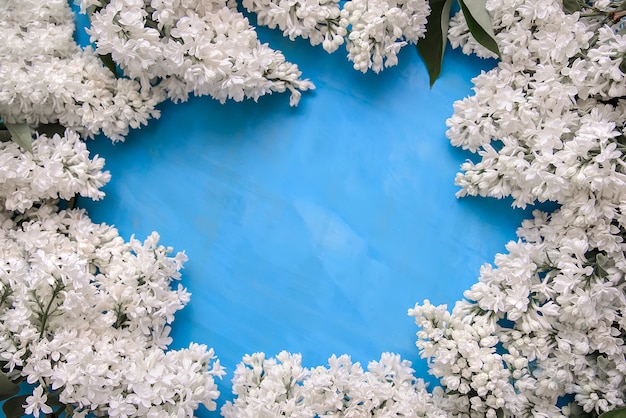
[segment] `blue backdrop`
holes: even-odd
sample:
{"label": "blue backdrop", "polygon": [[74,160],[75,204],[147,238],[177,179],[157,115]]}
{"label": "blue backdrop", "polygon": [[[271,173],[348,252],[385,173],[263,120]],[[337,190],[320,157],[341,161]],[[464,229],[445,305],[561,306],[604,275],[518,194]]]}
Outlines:
{"label": "blue backdrop", "polygon": [[[472,155],[453,148],[445,137],[445,120],[452,115],[452,103],[471,93],[471,77],[495,64],[448,51],[441,77],[431,90],[425,68],[412,45],[400,53],[400,64],[378,75],[355,72],[342,49],[332,56],[304,41],[288,42],[275,32],[260,30],[262,40],[283,51],[318,86],[314,92],[304,94],[299,108],[289,108],[287,95],[272,95],[253,102],[220,104],[207,97],[191,99],[187,104],[162,104],[162,117],[128,136],[126,142],[113,145],[103,137],[89,143],[91,151],[105,157],[113,180],[104,188],[107,196],[102,202],[79,201],[94,220],[115,225],[123,236],[144,239],[153,229],[161,233],[162,243],[188,255],[182,282],[192,293],[191,303],[177,315],[173,328],[174,349],[194,341],[212,346],[229,373],[220,384],[221,403],[232,398],[230,379],[243,354],[263,351],[272,356],[283,349],[302,353],[305,366],[323,365],[331,354],[347,353],[364,365],[386,351],[396,352],[413,362],[419,376],[427,378],[427,367],[415,348],[416,327],[406,311],[425,298],[452,306],[477,279],[481,265],[491,261],[515,235],[516,228],[529,213],[510,209],[510,202],[475,198],[455,199],[454,177],[461,163]],[[200,410],[198,416],[213,417],[219,414]]]}

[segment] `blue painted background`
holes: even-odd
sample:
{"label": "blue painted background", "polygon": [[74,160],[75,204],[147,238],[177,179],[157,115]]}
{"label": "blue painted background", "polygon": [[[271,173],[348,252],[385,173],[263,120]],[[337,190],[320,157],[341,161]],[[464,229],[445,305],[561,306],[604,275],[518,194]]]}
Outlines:
{"label": "blue painted background", "polygon": [[[162,243],[190,256],[183,272],[183,283],[192,293],[191,303],[177,315],[173,329],[174,349],[193,341],[213,346],[229,374],[220,384],[221,403],[230,398],[232,372],[244,354],[262,351],[273,356],[283,349],[302,353],[305,366],[323,365],[331,354],[347,353],[364,364],[388,350],[414,362],[417,374],[428,379],[426,361],[420,360],[415,344],[416,327],[406,311],[424,298],[451,306],[478,277],[480,265],[493,259],[515,235],[516,228],[529,213],[510,209],[509,202],[475,198],[455,199],[454,177],[461,163],[472,155],[453,148],[445,137],[445,121],[452,113],[452,102],[470,94],[471,78],[494,64],[448,51],[440,80],[430,90],[426,71],[413,46],[402,50],[400,64],[378,75],[355,72],[341,50],[332,56],[304,41],[291,43],[275,32],[260,30],[261,40],[284,52],[317,85],[315,92],[304,94],[299,108],[289,108],[287,95],[273,95],[254,102],[220,104],[207,97],[191,99],[187,104],[162,104],[162,117],[128,136],[126,142],[113,145],[103,137],[89,143],[90,150],[105,157],[113,180],[104,189],[107,195],[103,202],[80,201],[95,221],[114,224],[126,239],[133,234],[142,240],[154,229],[162,235]],[[219,416],[201,409],[200,417]]]}

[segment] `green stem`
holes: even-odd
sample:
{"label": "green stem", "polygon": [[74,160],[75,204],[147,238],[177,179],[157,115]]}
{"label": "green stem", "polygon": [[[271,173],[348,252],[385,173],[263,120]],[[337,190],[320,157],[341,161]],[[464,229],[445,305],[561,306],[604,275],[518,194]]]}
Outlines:
{"label": "green stem", "polygon": [[78,194],[75,194],[68,202],[68,209],[74,209],[77,207],[78,199]]}
{"label": "green stem", "polygon": [[1,306],[5,303],[9,296],[12,292],[12,290],[7,284],[0,295],[0,306]]}
{"label": "green stem", "polygon": [[580,14],[581,17],[591,17],[602,16],[606,16],[607,14],[606,12],[598,11],[597,12],[593,12],[583,13]]}
{"label": "green stem", "polygon": [[52,295],[45,309],[41,313],[41,325],[39,337],[40,339],[43,338],[44,333],[46,328],[47,321],[51,313],[52,306],[56,298],[60,292],[64,287],[63,283],[60,279],[56,279]]}

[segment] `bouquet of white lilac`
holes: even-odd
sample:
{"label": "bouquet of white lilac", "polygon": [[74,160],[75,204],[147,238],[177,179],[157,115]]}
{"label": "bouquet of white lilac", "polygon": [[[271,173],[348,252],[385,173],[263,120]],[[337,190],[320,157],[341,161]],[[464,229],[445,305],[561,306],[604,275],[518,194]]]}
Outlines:
{"label": "bouquet of white lilac", "polygon": [[396,65],[398,61],[397,54],[402,47],[410,43],[414,44],[426,34],[426,24],[430,9],[427,0],[409,0],[391,1],[369,0],[351,0],[344,2],[342,9],[338,0],[325,1],[261,0],[244,0],[243,4],[246,9],[257,14],[258,23],[273,28],[277,27],[292,40],[298,37],[309,39],[312,45],[322,44],[324,50],[330,53],[335,52],[345,41],[348,53],[348,59],[353,62],[355,69],[365,73],[370,69],[377,73],[385,67]]}
{"label": "bouquet of white lilac", "polygon": [[[315,88],[310,81],[301,79],[297,66],[287,62],[282,54],[259,42],[254,31],[243,16],[225,2],[189,2],[175,6],[167,2],[132,2],[115,0],[111,2],[82,2],[83,10],[91,10],[93,39],[97,45],[96,52],[90,47],[82,49],[75,43],[73,15],[67,0],[7,0],[0,3],[0,120],[5,124],[26,124],[32,127],[50,124],[57,124],[90,137],[101,133],[114,140],[122,140],[132,128],[137,128],[160,114],[156,106],[165,99],[186,100],[189,94],[210,95],[219,100],[252,98],[256,100],[266,93],[291,91],[291,105],[297,105],[302,91]],[[117,64],[129,78],[117,76]],[[117,62],[105,60],[112,56]],[[112,68],[104,67],[103,60]]]}
{"label": "bouquet of white lilac", "polygon": [[101,133],[114,140],[122,140],[131,127],[136,129],[160,113],[154,108],[163,98],[141,88],[138,82],[123,78],[118,79],[104,66],[91,48],[81,49],[73,39],[74,28],[73,15],[66,0],[8,0],[0,2],[0,102],[0,120],[10,124],[25,123],[31,126],[57,123],[89,137]]}
{"label": "bouquet of white lilac", "polygon": [[[520,240],[507,245],[508,254],[496,256],[496,268],[484,266],[479,282],[464,294],[469,301],[459,302],[451,314],[427,303],[410,311],[420,326],[418,345],[423,355],[431,360],[431,372],[440,379],[447,392],[449,414],[469,416],[593,416],[624,406],[626,399],[626,363],[624,347],[626,298],[623,291],[625,283],[626,190],[624,72],[626,38],[618,30],[620,4],[599,1],[593,4],[567,3],[565,12],[561,2],[523,0],[512,2],[487,1],[493,20],[502,60],[496,68],[475,78],[475,95],[456,103],[448,134],[454,144],[479,153],[481,161],[465,163],[456,181],[462,188],[459,194],[513,198],[513,205],[523,207],[536,201],[555,201],[561,206],[551,215],[536,211],[533,220],[526,221],[518,231]],[[458,15],[451,24],[450,39],[467,52],[490,55],[469,36],[464,18]]]}
{"label": "bouquet of white lilac", "polygon": [[[146,417],[193,416],[193,412],[201,403],[213,410],[218,393],[214,377],[224,374],[211,349],[195,343],[179,351],[166,350],[171,340],[167,335],[175,313],[189,301],[189,295],[182,286],[171,288],[172,281],[180,279],[179,271],[187,257],[181,252],[170,258],[171,249],[158,245],[158,236],[155,232],[142,243],[133,238],[127,244],[111,226],[93,224],[84,211],[76,209],[59,210],[52,199],[75,194],[97,198],[103,195],[98,189],[109,180],[109,172],[102,173],[103,159],[91,159],[77,134],[67,131],[64,136],[40,136],[33,141],[33,153],[22,153],[13,142],[0,142],[0,177],[2,184],[0,191],[0,340],[0,393],[6,401],[2,407],[7,416],[51,414],[80,417],[92,412],[97,415]],[[16,396],[19,382],[31,384],[32,394]]]}
{"label": "bouquet of white lilac", "polygon": [[176,101],[185,101],[192,92],[196,95],[209,95],[223,103],[227,99],[242,100],[247,97],[256,100],[261,96],[273,92],[291,91],[290,105],[297,105],[302,92],[315,87],[309,80],[303,80],[297,66],[286,61],[283,54],[260,43],[254,30],[243,15],[237,11],[235,3],[222,0],[178,1],[122,0],[81,0],[81,10],[89,12],[91,23],[89,32],[99,54],[111,57],[119,66],[125,75],[141,83],[142,88],[154,91],[158,97],[162,94]]}
{"label": "bouquet of white lilac", "polygon": [[398,355],[384,353],[379,361],[370,362],[365,372],[359,363],[352,363],[348,355],[332,356],[328,361],[330,367],[302,368],[301,356],[283,351],[275,358],[266,359],[263,352],[244,357],[243,361],[237,368],[233,382],[233,392],[238,396],[233,403],[229,402],[222,408],[222,415],[228,418],[268,418],[280,416],[299,417],[319,417],[323,416],[342,417],[446,417],[445,413],[436,404],[432,395],[426,391],[424,381],[416,379],[408,361],[402,361]]}

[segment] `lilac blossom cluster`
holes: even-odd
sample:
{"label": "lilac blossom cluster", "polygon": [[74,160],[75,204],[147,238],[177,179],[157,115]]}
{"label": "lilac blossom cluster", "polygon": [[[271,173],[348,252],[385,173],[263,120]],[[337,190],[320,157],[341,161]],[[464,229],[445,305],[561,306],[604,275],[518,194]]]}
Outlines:
{"label": "lilac blossom cluster", "polygon": [[185,256],[181,252],[172,258],[167,255],[171,250],[158,245],[158,234],[152,234],[143,243],[133,238],[126,244],[113,227],[95,224],[80,210],[59,210],[53,204],[44,203],[17,216],[13,212],[2,211],[0,235],[2,268],[0,272],[0,358],[4,364],[3,371],[12,380],[23,378],[34,387],[32,395],[26,399],[25,409],[36,416],[51,411],[49,397],[53,392],[70,417],[85,417],[89,412],[116,417],[191,417],[201,402],[213,410],[218,393],[214,378],[223,373],[212,351],[205,346],[194,344],[183,350],[167,350],[169,327],[175,313],[189,301],[189,295],[182,287],[170,288],[171,280],[177,280]]}
{"label": "lilac blossom cluster", "polygon": [[386,67],[397,65],[398,61],[397,55],[402,47],[410,43],[414,44],[425,35],[427,18],[430,13],[429,3],[424,0],[350,0],[343,2],[336,0],[244,0],[243,4],[246,9],[257,14],[259,24],[282,30],[284,35],[293,40],[297,37],[308,39],[312,45],[322,44],[323,49],[330,53],[334,52],[345,42],[348,53],[348,58],[353,64],[354,69],[365,73],[370,69],[377,73]]}
{"label": "lilac blossom cluster", "polygon": [[0,207],[0,361],[3,373],[12,381],[24,380],[32,386],[32,394],[25,399],[24,412],[31,415],[50,414],[59,402],[68,417],[85,417],[89,413],[117,417],[192,417],[200,403],[213,410],[219,394],[214,379],[222,376],[223,371],[211,348],[193,343],[184,350],[168,350],[170,325],[176,313],[189,301],[189,293],[180,285],[172,287],[173,282],[180,279],[180,270],[186,258],[183,252],[170,257],[171,249],[158,244],[159,237],[155,232],[143,242],[133,239],[126,243],[113,227],[92,222],[82,209],[59,210],[55,200],[77,194],[94,198],[101,198],[103,193],[98,189],[109,180],[109,173],[101,171],[104,161],[96,156],[92,160],[77,134],[67,130],[64,136],[38,136],[33,142],[33,153],[23,153],[14,142],[0,143],[1,178]]}
{"label": "lilac blossom cluster", "polygon": [[[445,407],[450,416],[559,417],[601,413],[623,407],[626,400],[625,316],[626,230],[625,94],[623,66],[626,39],[612,23],[618,3],[596,2],[570,14],[563,11],[561,2],[529,0],[488,0],[502,59],[495,68],[474,78],[474,95],[456,103],[454,115],[448,120],[448,135],[453,144],[478,153],[478,161],[465,163],[457,179],[461,195],[512,197],[514,206],[523,207],[548,200],[558,203],[558,208],[550,214],[538,211],[518,229],[519,241],[507,244],[508,253],[495,256],[495,266],[483,266],[479,280],[451,311],[425,303],[410,310],[420,328],[417,344],[423,356],[429,358],[432,373],[441,379],[448,402]],[[483,55],[484,50],[471,38],[461,15],[454,18],[450,31],[451,42],[468,53]]]}
{"label": "lilac blossom cluster", "polygon": [[17,143],[12,141],[0,142],[0,204],[5,210],[23,212],[39,202],[49,199],[58,199],[71,200],[76,194],[99,201],[105,194],[99,189],[110,180],[109,171],[103,172],[104,160],[97,156],[90,160],[86,145],[74,131],[66,130],[63,136],[57,134],[51,137],[40,135],[33,141],[33,152],[23,152]]}
{"label": "lilac blossom cluster", "polygon": [[[76,195],[100,200],[105,194],[99,189],[110,180],[109,172],[103,172],[104,160],[96,156],[91,158],[78,133],[68,129],[61,135],[46,136],[35,133],[31,152],[23,152],[15,141],[0,142],[0,353],[1,372],[12,381],[30,383],[32,393],[24,399],[23,411],[32,416],[65,412],[66,416],[83,417],[91,414],[118,417],[191,417],[201,403],[213,410],[219,394],[214,379],[224,373],[211,348],[193,343],[186,349],[168,351],[170,325],[176,313],[189,301],[189,294],[182,286],[172,287],[186,258],[182,252],[170,257],[171,249],[158,245],[159,236],[153,233],[143,243],[133,238],[126,243],[112,226],[93,223],[84,211],[76,209],[59,210],[57,199],[69,200]],[[87,135],[103,134],[118,139],[154,115],[155,95],[144,96],[137,81],[116,79],[89,48],[83,51],[73,42],[73,16],[66,1],[1,2],[0,54],[4,62],[0,74],[0,116],[4,122],[37,125],[57,122]]]}
{"label": "lilac blossom cluster", "polygon": [[131,128],[137,128],[159,114],[155,106],[163,99],[142,89],[138,82],[124,78],[117,79],[103,64],[91,48],[81,49],[73,39],[74,27],[73,14],[66,0],[10,0],[0,2],[0,105],[0,120],[9,123],[27,123],[33,127],[43,124],[58,123],[85,136],[92,136],[101,133],[114,140],[122,140]]}
{"label": "lilac blossom cluster", "polygon": [[319,366],[311,369],[303,367],[301,355],[283,351],[274,358],[266,358],[263,352],[245,356],[237,367],[233,381],[233,391],[237,398],[232,402],[227,402],[221,411],[225,418],[273,418],[278,416],[312,418],[324,416],[333,417],[421,417],[444,418],[446,413],[436,405],[436,397],[427,392],[423,380],[415,378],[410,362],[400,359],[399,354],[383,353],[380,360],[369,362],[366,372],[359,363],[353,363],[348,355],[332,356],[328,361],[328,367]]}
{"label": "lilac blossom cluster", "polygon": [[315,87],[309,80],[301,78],[301,72],[295,64],[287,62],[283,54],[260,42],[255,31],[244,16],[238,12],[234,2],[223,0],[81,0],[82,11],[91,11],[91,27],[89,33],[98,53],[104,55],[110,54],[126,76],[138,81],[143,88],[154,92],[157,97],[163,95],[175,101],[186,101],[190,93],[198,96],[209,95],[223,103],[228,99],[240,101],[246,98],[256,99],[266,94],[289,91],[291,95],[290,104],[294,106],[298,104],[302,92]]}

